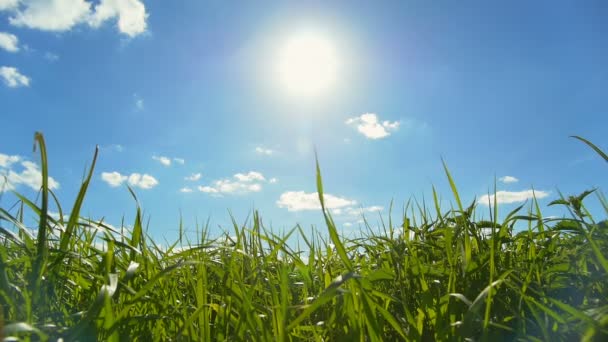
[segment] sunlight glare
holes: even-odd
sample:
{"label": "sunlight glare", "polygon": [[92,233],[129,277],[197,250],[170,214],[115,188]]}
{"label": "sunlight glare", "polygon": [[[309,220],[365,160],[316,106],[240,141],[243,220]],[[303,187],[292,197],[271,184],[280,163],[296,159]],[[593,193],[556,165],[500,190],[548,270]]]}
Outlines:
{"label": "sunlight glare", "polygon": [[332,86],[336,79],[337,67],[337,58],[334,46],[330,41],[320,34],[306,32],[291,37],[283,47],[279,57],[279,74],[282,83],[290,93],[309,96],[314,95],[319,95],[328,90]]}

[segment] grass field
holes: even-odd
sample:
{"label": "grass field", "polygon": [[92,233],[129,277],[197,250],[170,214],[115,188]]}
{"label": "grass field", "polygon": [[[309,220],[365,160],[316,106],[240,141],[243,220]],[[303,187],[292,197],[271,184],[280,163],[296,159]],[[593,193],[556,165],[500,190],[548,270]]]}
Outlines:
{"label": "grass field", "polygon": [[[410,202],[400,220],[382,222],[379,233],[368,225],[359,238],[341,238],[329,213],[323,209],[327,232],[312,233],[298,226],[287,232],[275,233],[264,227],[256,211],[247,227],[234,223],[234,229],[219,239],[210,239],[208,229],[202,228],[194,242],[181,237],[172,246],[159,246],[148,236],[139,206],[129,232],[80,217],[80,209],[95,167],[96,155],[74,203],[57,216],[49,216],[49,205],[61,207],[48,187],[48,166],[43,136],[35,135],[41,157],[42,187],[35,202],[18,194],[18,205],[0,209],[0,320],[4,337],[37,340],[89,341],[94,340],[193,340],[332,341],[455,340],[608,341],[608,223],[590,216],[583,201],[599,200],[608,215],[608,203],[597,190],[556,199],[551,205],[564,206],[571,215],[566,218],[544,218],[536,200],[518,208],[498,221],[498,204],[494,203],[490,220],[477,219],[475,204],[462,203],[447,167],[445,171],[453,191],[454,208],[441,208],[434,190],[434,203],[427,207]],[[304,243],[301,251],[296,250],[285,241],[297,235]],[[33,215],[37,217],[37,229],[32,230],[24,221]],[[317,164],[317,190],[323,200],[321,173]],[[598,152],[600,159],[608,157],[590,142],[580,139]],[[528,227],[515,232],[515,225]]]}

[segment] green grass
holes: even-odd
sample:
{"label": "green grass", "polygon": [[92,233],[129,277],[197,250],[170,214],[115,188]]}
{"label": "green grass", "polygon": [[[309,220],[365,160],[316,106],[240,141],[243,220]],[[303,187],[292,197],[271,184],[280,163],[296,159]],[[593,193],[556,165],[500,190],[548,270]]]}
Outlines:
{"label": "green grass", "polygon": [[[0,322],[3,335],[33,340],[143,340],[245,340],[280,341],[505,340],[560,341],[608,339],[608,223],[592,219],[584,205],[592,192],[557,199],[550,204],[566,207],[572,215],[567,218],[543,218],[537,201],[518,208],[499,221],[496,202],[492,207],[490,220],[480,220],[475,203],[465,208],[447,166],[443,165],[456,202],[456,208],[441,208],[435,190],[432,207],[408,203],[400,222],[382,222],[379,232],[366,223],[359,238],[340,237],[333,219],[324,206],[321,171],[317,163],[317,183],[327,231],[311,233],[299,227],[278,234],[265,227],[256,211],[246,227],[236,224],[223,238],[211,239],[207,227],[200,228],[194,241],[188,240],[179,222],[180,236],[175,243],[160,248],[148,235],[134,192],[135,220],[129,232],[81,217],[80,212],[93,171],[97,153],[68,216],[64,216],[54,193],[47,187],[48,164],[43,136],[37,133],[35,140],[41,154],[43,180],[38,200],[31,201],[17,193],[18,205],[0,211]],[[33,234],[24,222],[29,217],[37,217],[37,233]],[[303,242],[302,250],[296,250],[286,242],[297,237]],[[608,157],[591,142],[578,138],[608,161]],[[49,203],[59,207],[59,218],[48,215]],[[608,204],[600,193],[596,195],[608,214]],[[528,228],[516,233],[513,227],[523,225]]]}

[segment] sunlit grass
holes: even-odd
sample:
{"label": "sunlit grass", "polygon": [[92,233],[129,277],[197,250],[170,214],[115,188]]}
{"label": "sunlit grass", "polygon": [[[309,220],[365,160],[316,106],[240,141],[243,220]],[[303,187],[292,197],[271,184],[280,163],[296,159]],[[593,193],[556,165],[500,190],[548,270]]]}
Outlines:
{"label": "sunlit grass", "polygon": [[[538,201],[516,209],[499,222],[497,202],[490,206],[490,220],[477,219],[475,202],[466,208],[458,195],[456,183],[444,165],[457,207],[441,209],[436,191],[432,207],[407,205],[398,223],[388,218],[377,231],[366,222],[360,238],[340,237],[333,219],[324,207],[321,171],[317,164],[317,187],[328,232],[308,232],[299,226],[278,234],[265,227],[256,211],[247,227],[237,224],[220,239],[210,239],[207,227],[201,226],[193,242],[187,239],[180,225],[180,236],[174,244],[159,246],[147,235],[141,211],[134,193],[135,221],[128,231],[81,217],[80,211],[93,171],[97,155],[67,216],[48,187],[48,164],[43,136],[37,133],[36,142],[41,154],[42,186],[37,202],[17,194],[18,204],[7,209],[0,208],[0,321],[3,335],[36,340],[176,340],[350,341],[435,340],[606,340],[608,336],[608,221],[595,221],[584,206],[584,200],[593,200],[592,192],[557,199],[550,204],[563,206],[571,212],[571,218],[543,218]],[[34,235],[24,221],[33,214],[37,219],[38,230]],[[286,241],[297,236],[304,245],[298,251]],[[59,207],[59,217],[49,216],[49,202]],[[590,142],[582,139],[608,162],[608,157]],[[608,214],[608,204],[600,193],[596,196]],[[513,228],[524,223],[528,228],[517,233]]]}

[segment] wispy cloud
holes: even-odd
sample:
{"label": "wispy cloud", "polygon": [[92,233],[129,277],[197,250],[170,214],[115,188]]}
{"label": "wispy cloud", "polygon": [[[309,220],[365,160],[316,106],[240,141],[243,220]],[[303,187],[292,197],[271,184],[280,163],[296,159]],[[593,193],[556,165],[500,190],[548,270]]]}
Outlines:
{"label": "wispy cloud", "polygon": [[19,4],[19,0],[0,0],[0,11],[3,10],[11,10],[17,8],[17,7]]}
{"label": "wispy cloud", "polygon": [[59,55],[51,52],[45,52],[44,57],[44,58],[50,62],[55,62],[59,60]]}
{"label": "wispy cloud", "polygon": [[512,176],[504,176],[499,178],[499,181],[506,184],[513,183],[515,183],[519,181],[518,179]]}
{"label": "wispy cloud", "polygon": [[[546,191],[536,190],[528,189],[530,190],[525,190],[516,192],[504,191],[496,191],[496,202],[499,204],[505,204],[523,202],[529,199],[535,198],[540,199],[547,197],[550,193]],[[481,196],[477,202],[484,205],[493,205],[495,196],[494,193],[490,195],[486,194]]]}
{"label": "wispy cloud", "polygon": [[[320,210],[321,208],[319,197],[317,192],[307,193],[303,191],[287,191],[282,194],[276,203],[279,208],[285,208],[289,211]],[[329,194],[324,194],[325,207],[328,209],[337,209],[356,205],[356,201],[342,197],[336,196]]]}
{"label": "wispy cloud", "polygon": [[201,179],[202,175],[201,173],[194,173],[189,176],[185,177],[184,179],[188,181],[197,181]]}
{"label": "wispy cloud", "polygon": [[0,5],[0,10],[7,10],[11,12],[9,23],[15,26],[54,32],[68,31],[78,25],[85,24],[93,28],[98,28],[107,21],[116,20],[118,30],[129,37],[133,37],[146,32],[148,14],[141,0],[102,0],[94,6],[92,1],[82,0],[58,0],[52,1],[30,0],[1,0]]}
{"label": "wispy cloud", "polygon": [[269,156],[274,154],[277,152],[274,150],[270,149],[259,146],[255,148],[255,152],[258,154],[265,155]]}
{"label": "wispy cloud", "polygon": [[110,145],[106,145],[100,146],[100,150],[114,151],[117,152],[123,152],[125,148],[122,145],[118,144],[108,144]]}
{"label": "wispy cloud", "polygon": [[12,155],[1,154],[0,152],[0,167],[4,167],[8,168],[9,167],[14,163],[18,162],[22,158],[16,155]]}
{"label": "wispy cloud", "polygon": [[156,155],[152,156],[152,159],[161,163],[162,165],[166,166],[170,166],[172,161],[171,160],[169,157],[163,156],[154,156]]}
{"label": "wispy cloud", "polygon": [[0,48],[12,53],[20,51],[19,50],[18,37],[13,34],[5,32],[0,32]]}
{"label": "wispy cloud", "polygon": [[137,111],[141,111],[144,110],[145,106],[144,99],[139,96],[138,94],[134,94],[133,96],[134,100],[134,104],[135,108]]}
{"label": "wispy cloud", "polygon": [[193,189],[188,187],[184,187],[180,189],[180,192],[185,193],[189,193],[193,192]]}
{"label": "wispy cloud", "polygon": [[169,167],[173,162],[177,164],[183,165],[185,164],[185,160],[181,158],[173,158],[165,156],[159,156],[153,155],[152,158],[153,160],[157,161],[163,165]]}
{"label": "wispy cloud", "polygon": [[393,132],[399,129],[400,123],[399,121],[380,121],[377,115],[373,113],[366,113],[356,117],[350,118],[345,121],[346,124],[351,126],[356,127],[357,131],[369,139],[379,139],[387,137]]}
{"label": "wispy cloud", "polygon": [[129,175],[123,175],[118,172],[114,171],[115,172],[102,172],[101,177],[102,180],[112,187],[117,187],[121,185],[125,182],[134,187],[137,187],[143,189],[150,189],[154,187],[160,183],[152,176],[147,174],[133,173]]}
{"label": "wispy cloud", "polygon": [[6,86],[13,88],[20,87],[25,87],[29,86],[30,82],[30,78],[20,73],[18,69],[14,67],[2,66],[0,68],[0,76],[3,80]]}
{"label": "wispy cloud", "polygon": [[367,207],[354,207],[338,208],[331,210],[332,214],[342,216],[347,216],[351,219],[359,218],[363,215],[367,213],[377,213],[385,209],[381,206],[371,206]]}
{"label": "wispy cloud", "polygon": [[245,174],[239,173],[238,173],[234,175],[234,179],[235,178],[240,181],[244,182],[261,181],[265,181],[264,177],[261,173],[253,171],[251,171]]}
{"label": "wispy cloud", "polygon": [[216,180],[212,184],[205,186],[199,186],[198,190],[205,193],[218,195],[227,194],[244,194],[254,192],[258,192],[262,190],[263,184],[266,180],[264,176],[260,173],[255,171],[251,171],[247,173],[237,173],[231,178]]}
{"label": "wispy cloud", "polygon": [[[42,175],[39,166],[33,162],[25,160],[21,156],[1,154],[0,152],[0,192],[10,190],[16,189],[18,186],[23,185],[35,190],[39,190],[42,184]],[[60,185],[54,178],[50,177],[48,179],[48,184],[50,189],[58,189]],[[15,168],[18,163],[20,166],[20,170]]]}

